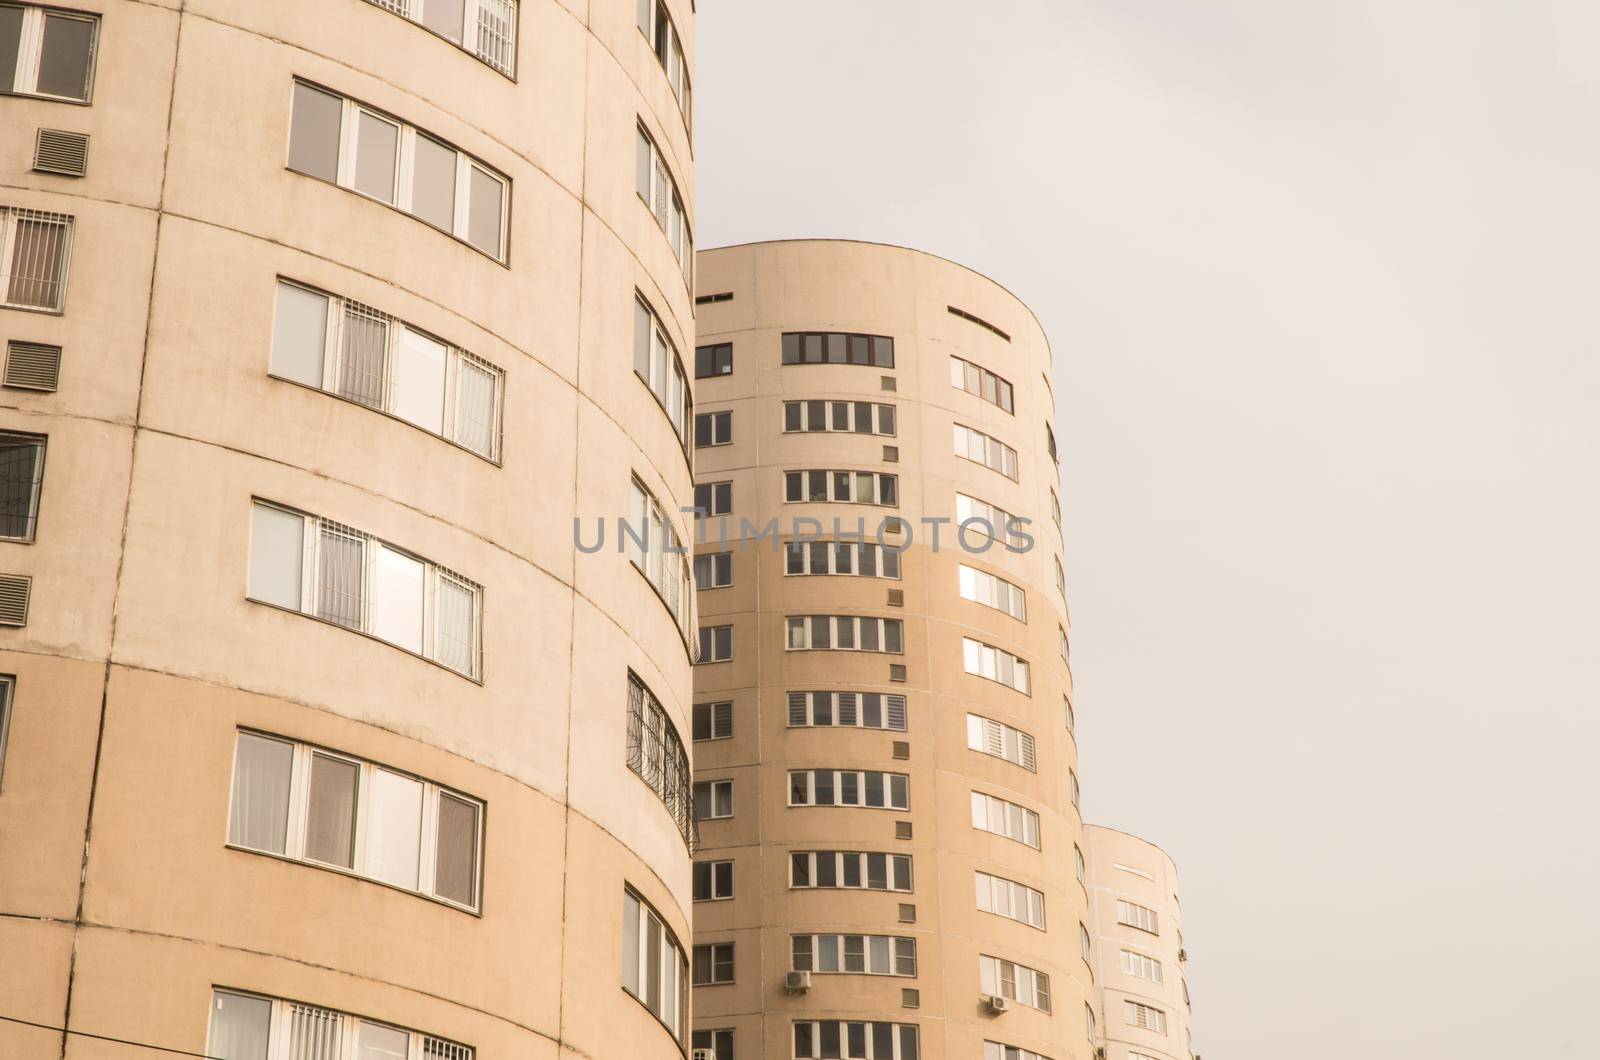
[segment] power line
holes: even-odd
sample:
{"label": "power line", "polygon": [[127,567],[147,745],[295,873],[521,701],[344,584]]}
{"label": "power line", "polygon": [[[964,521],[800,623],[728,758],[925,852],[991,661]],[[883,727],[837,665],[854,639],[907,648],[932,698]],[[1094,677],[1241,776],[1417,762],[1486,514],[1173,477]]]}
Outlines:
{"label": "power line", "polygon": [[82,1031],[44,1024],[4,1015],[0,1015],[0,1021],[4,1021],[59,1033],[63,1033],[102,1041],[204,1060],[223,1060],[210,1055]]}

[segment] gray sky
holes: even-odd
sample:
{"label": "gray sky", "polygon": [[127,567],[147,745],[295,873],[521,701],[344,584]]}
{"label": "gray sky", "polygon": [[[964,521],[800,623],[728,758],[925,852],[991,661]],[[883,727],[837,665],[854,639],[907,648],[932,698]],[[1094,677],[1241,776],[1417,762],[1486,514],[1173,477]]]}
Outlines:
{"label": "gray sky", "polygon": [[1595,598],[1600,595],[1600,365],[1595,339],[1600,157],[1600,6],[1588,0],[698,0],[697,239],[702,246],[790,236],[849,236],[917,246],[964,262],[1006,284],[1038,312],[1056,351],[1083,784],[1088,816],[1162,843],[1181,865],[1198,1049],[1210,1060],[1472,1060],[1591,1055],[1600,941],[1593,901],[1600,875],[1597,755]]}

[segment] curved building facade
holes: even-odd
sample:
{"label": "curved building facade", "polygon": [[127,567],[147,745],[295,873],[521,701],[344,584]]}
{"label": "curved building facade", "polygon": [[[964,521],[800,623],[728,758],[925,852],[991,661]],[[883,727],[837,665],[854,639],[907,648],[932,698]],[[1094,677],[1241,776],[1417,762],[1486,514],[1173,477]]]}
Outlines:
{"label": "curved building facade", "polygon": [[1188,987],[1177,870],[1172,858],[1153,843],[1111,828],[1090,824],[1085,830],[1094,943],[1101,986],[1099,1038],[1109,1060],[1189,1060],[1193,1054]]}
{"label": "curved building facade", "polygon": [[[0,586],[0,1056],[121,1057],[128,1042],[235,1060],[457,1060],[568,1055],[670,1057],[685,1049],[691,872],[687,758],[693,625],[687,566],[659,542],[689,536],[688,351],[693,344],[690,0],[138,0],[65,0],[71,8],[0,2],[0,338],[7,348],[0,413],[5,462]],[[580,550],[573,518],[656,513],[651,548]]]}
{"label": "curved building facade", "polygon": [[[901,247],[811,239],[730,247],[699,255],[696,444],[700,660],[695,673],[696,807],[703,842],[695,864],[695,1044],[720,1057],[986,1058],[1087,1057],[1093,990],[1073,735],[1049,345],[1031,312],[997,284],[949,261]],[[885,519],[903,529],[879,538]]]}

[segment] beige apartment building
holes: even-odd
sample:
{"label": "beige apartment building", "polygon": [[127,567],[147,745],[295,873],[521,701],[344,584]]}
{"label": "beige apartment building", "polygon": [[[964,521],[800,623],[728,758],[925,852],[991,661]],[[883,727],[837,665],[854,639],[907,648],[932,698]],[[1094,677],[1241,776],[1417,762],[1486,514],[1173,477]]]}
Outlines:
{"label": "beige apartment building", "polygon": [[[856,242],[803,239],[710,250],[699,255],[696,435],[698,654],[693,713],[696,809],[702,842],[695,864],[694,1044],[717,1057],[1026,1060],[1091,1056],[1097,1007],[1076,764],[1049,344],[1031,312],[999,285],[955,263],[910,249]],[[904,528],[879,538],[885,519]]]}
{"label": "beige apartment building", "polygon": [[1100,986],[1100,1036],[1108,1060],[1188,1060],[1193,1055],[1189,991],[1185,970],[1188,954],[1184,947],[1176,865],[1166,853],[1150,842],[1111,828],[1089,824],[1086,832],[1093,943]]}
{"label": "beige apartment building", "polygon": [[[690,536],[689,377],[682,361],[694,342],[689,0],[66,0],[51,6],[0,0],[0,446],[0,1017],[0,1056],[22,1060],[156,1055],[129,1043],[234,1060],[458,1060],[570,1056],[676,1057],[686,1048],[691,883],[688,744],[694,609],[687,560],[663,545]],[[649,547],[579,549],[575,514],[654,517]]]}

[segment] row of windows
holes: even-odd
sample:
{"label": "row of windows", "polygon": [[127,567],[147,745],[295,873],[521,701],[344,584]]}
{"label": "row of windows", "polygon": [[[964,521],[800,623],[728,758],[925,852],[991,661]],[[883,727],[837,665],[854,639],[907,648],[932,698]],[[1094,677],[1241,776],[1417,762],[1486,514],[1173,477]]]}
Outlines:
{"label": "row of windows", "polygon": [[975,875],[977,909],[1021,922],[1041,930],[1046,930],[1044,896],[1042,892],[1015,881],[978,871]]}
{"label": "row of windows", "polygon": [[874,771],[812,769],[789,771],[789,805],[794,807],[807,806],[827,806],[881,808],[904,810],[909,809],[909,775]]}
{"label": "row of windows", "polygon": [[74,222],[69,215],[0,205],[0,306],[60,313],[64,304]]}
{"label": "row of windows", "polygon": [[906,732],[906,696],[897,694],[867,693],[810,690],[788,692],[788,726],[793,727],[856,727]]}
{"label": "row of windows", "polygon": [[1129,1000],[1124,1002],[1125,1010],[1125,1020],[1127,1025],[1144,1029],[1163,1035],[1167,1034],[1166,1012],[1151,1006]]}
{"label": "row of windows", "polygon": [[498,367],[374,308],[296,282],[279,279],[269,372],[275,375],[390,414],[491,460],[499,460],[500,422],[504,376]]}
{"label": "row of windows", "polygon": [[1032,772],[1036,771],[1035,742],[1032,735],[1000,722],[974,714],[967,714],[968,745],[970,749],[1008,761]]}
{"label": "row of windows", "polygon": [[394,117],[298,79],[294,84],[288,168],[338,185],[397,208],[465,242],[503,264],[506,260],[506,226],[509,210],[509,180],[482,161]]}
{"label": "row of windows", "polygon": [[790,886],[797,889],[835,888],[900,891],[912,892],[912,859],[910,855],[896,855],[874,852],[844,851],[795,851],[790,854]]}
{"label": "row of windows", "polygon": [[783,365],[810,364],[841,364],[866,365],[892,369],[894,365],[894,341],[892,337],[850,333],[826,332],[794,332],[783,334],[781,360]]}
{"label": "row of windows", "polygon": [[368,0],[376,5],[411,20],[475,56],[507,77],[516,77],[516,36],[518,8],[515,0]]}
{"label": "row of windows", "polygon": [[1027,661],[1004,650],[969,638],[963,638],[963,657],[965,672],[997,682],[1024,694],[1030,694],[1030,667]]}
{"label": "row of windows", "polygon": [[1153,934],[1159,935],[1158,913],[1154,910],[1130,901],[1118,899],[1116,905],[1117,923]]}
{"label": "row of windows", "polygon": [[662,153],[643,125],[636,126],[636,192],[649,208],[658,225],[666,235],[669,243],[691,289],[693,282],[693,243],[683,199]]}
{"label": "row of windows", "polygon": [[956,522],[959,527],[971,523],[974,530],[982,531],[995,540],[1002,542],[1010,551],[1019,552],[1027,551],[1033,540],[1024,532],[1025,522],[998,506],[958,492],[956,496]]}
{"label": "row of windows", "polygon": [[636,15],[637,25],[648,41],[666,73],[668,82],[680,106],[686,129],[692,132],[692,95],[687,60],[682,49],[682,41],[671,19],[664,0],[638,0]]}
{"label": "row of windows", "polygon": [[1047,1013],[1051,1011],[1049,974],[1029,967],[989,955],[979,955],[980,991],[986,995],[1005,997],[1024,1005]]}
{"label": "row of windows", "polygon": [[861,471],[817,469],[785,472],[785,501],[790,503],[811,502],[853,503],[893,507],[898,505],[898,477],[892,474]]}
{"label": "row of windows", "polygon": [[[821,1021],[797,1021],[793,1023],[793,1060],[919,1060],[919,1029],[914,1024],[900,1024],[878,1021],[854,1021],[825,1020]],[[731,1054],[726,1057],[718,1055],[715,1060],[733,1060]]]}
{"label": "row of windows", "polygon": [[884,975],[915,977],[917,973],[916,940],[910,937],[844,934],[791,935],[792,970],[825,973]]}
{"label": "row of windows", "polygon": [[442,1038],[397,1026],[311,1005],[232,990],[214,989],[206,1055],[231,1060],[412,1060],[474,1060],[475,1049]]}
{"label": "row of windows", "polygon": [[1011,383],[987,369],[961,358],[951,356],[950,375],[952,385],[997,406],[1007,413],[1014,413],[1014,391]]}
{"label": "row of windows", "polygon": [[785,574],[793,576],[812,576],[841,575],[882,578],[896,580],[900,578],[901,550],[868,542],[791,541],[786,543]]}
{"label": "row of windows", "polygon": [[685,375],[680,357],[660,318],[645,299],[635,292],[635,324],[634,371],[645,383],[666,413],[682,445],[688,445],[688,428],[691,421],[693,396]]}
{"label": "row of windows", "polygon": [[784,402],[784,432],[789,433],[840,432],[894,437],[897,431],[895,405],[858,401],[816,400]]}
{"label": "row of windows", "polygon": [[0,94],[29,95],[88,103],[92,90],[99,25],[98,15],[36,6],[0,5]]}
{"label": "row of windows", "polygon": [[252,599],[301,613],[367,634],[477,680],[481,677],[481,587],[455,573],[346,525],[258,499],[252,506],[249,594]]}
{"label": "row of windows", "polygon": [[688,1010],[688,979],[685,953],[677,938],[653,908],[630,889],[625,889],[623,897],[623,942],[621,958],[622,986],[656,1016],[674,1037],[681,1042],[685,1038]]}
{"label": "row of windows", "polygon": [[823,650],[875,652],[894,654],[903,654],[903,620],[849,615],[812,615],[808,616],[788,616],[787,621],[786,651]]}
{"label": "row of windows", "polygon": [[961,564],[958,569],[958,585],[961,598],[999,610],[1023,622],[1027,621],[1024,591],[1018,586],[995,575]]}
{"label": "row of windows", "polygon": [[1163,983],[1162,965],[1160,961],[1143,954],[1124,949],[1120,955],[1121,969],[1124,974],[1146,979],[1158,984]]}
{"label": "row of windows", "polygon": [[1051,1058],[1023,1048],[1004,1044],[985,1039],[983,1060],[1051,1060]]}
{"label": "row of windows", "polygon": [[668,610],[686,638],[692,622],[693,585],[688,555],[682,545],[669,512],[636,478],[630,481],[629,524],[623,531],[624,549],[629,559],[643,574],[660,595]]}
{"label": "row of windows", "polygon": [[1019,477],[1017,451],[992,436],[960,424],[954,424],[954,454],[998,472],[1015,482]]}

